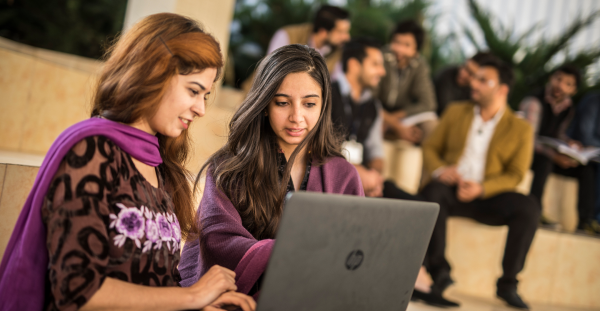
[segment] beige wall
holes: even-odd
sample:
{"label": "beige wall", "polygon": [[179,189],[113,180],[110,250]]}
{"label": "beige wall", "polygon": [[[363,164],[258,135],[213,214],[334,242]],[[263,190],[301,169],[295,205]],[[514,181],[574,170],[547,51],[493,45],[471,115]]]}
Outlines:
{"label": "beige wall", "polygon": [[148,15],[163,12],[170,12],[188,16],[201,22],[206,31],[214,35],[220,43],[225,57],[228,50],[229,36],[229,27],[234,13],[235,0],[129,0],[128,2],[124,26],[125,31],[142,18]]}
{"label": "beige wall", "polygon": [[[6,151],[44,155],[59,134],[73,124],[89,117],[90,103],[97,76],[103,64],[98,61],[72,55],[35,48],[0,38],[0,151]],[[129,25],[149,14],[166,11],[170,11],[189,16],[202,22],[206,30],[213,34],[220,41],[223,52],[227,51],[229,39],[229,25],[233,16],[234,0],[223,0],[215,1],[201,0],[179,1],[129,0],[126,21]],[[217,87],[215,91],[216,97],[208,103],[207,114],[192,125],[190,129],[195,144],[189,163],[189,169],[196,170],[207,157],[224,144],[228,122],[234,110],[242,99],[241,95],[233,89]]]}
{"label": "beige wall", "polygon": [[100,69],[101,63],[97,61],[61,53],[31,47],[15,43],[0,37],[0,150],[6,150],[37,154],[45,154],[56,137],[69,126],[89,116],[89,105],[96,72]]}

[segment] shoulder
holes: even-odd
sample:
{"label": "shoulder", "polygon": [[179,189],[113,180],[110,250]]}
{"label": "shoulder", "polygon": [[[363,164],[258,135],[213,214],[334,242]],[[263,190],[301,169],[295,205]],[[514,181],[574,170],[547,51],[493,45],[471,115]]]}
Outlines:
{"label": "shoulder", "polygon": [[511,123],[511,124],[512,131],[519,133],[527,133],[532,131],[532,127],[531,125],[527,120],[520,117],[511,110],[513,109],[507,108],[505,114],[507,114],[507,118]]}
{"label": "shoulder", "polygon": [[452,102],[452,105],[448,105],[446,109],[444,114],[451,115],[461,115],[474,109],[474,103],[470,101],[455,101],[457,102]]}
{"label": "shoulder", "polygon": [[430,72],[430,68],[426,59],[420,54],[417,57],[413,58],[410,62],[411,66],[415,68],[417,72],[428,73]]}
{"label": "shoulder", "polygon": [[346,176],[349,175],[354,175],[358,176],[358,174],[355,167],[344,158],[338,156],[334,156],[326,159],[325,164],[324,162],[323,167],[329,170],[334,170],[338,174]]}
{"label": "shoulder", "polygon": [[98,164],[101,162],[112,161],[122,153],[121,149],[109,139],[104,136],[89,136],[74,144],[67,153],[63,160],[68,166],[76,169],[85,167],[89,165]]}

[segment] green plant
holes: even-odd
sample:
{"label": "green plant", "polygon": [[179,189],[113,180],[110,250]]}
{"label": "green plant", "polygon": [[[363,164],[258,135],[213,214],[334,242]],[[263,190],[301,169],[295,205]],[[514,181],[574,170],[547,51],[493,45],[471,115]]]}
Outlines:
{"label": "green plant", "polygon": [[38,47],[93,58],[102,58],[105,46],[122,30],[127,1],[115,0],[32,0],[25,1],[10,0],[0,0],[0,36],[19,42]]}
{"label": "green plant", "polygon": [[[555,38],[549,39],[542,39],[532,45],[528,45],[524,42],[533,32],[539,29],[539,25],[535,25],[515,39],[514,30],[498,23],[499,27],[495,28],[492,25],[496,18],[481,8],[475,0],[468,0],[471,13],[484,36],[486,46],[488,50],[514,67],[516,82],[509,98],[509,102],[513,108],[517,108],[520,101],[529,93],[543,86],[551,73],[556,67],[551,60],[558,54],[568,49],[570,40],[579,32],[594,22],[600,15],[600,11],[594,12],[585,17],[574,21]],[[600,56],[600,48],[594,47],[571,56],[567,56],[566,62],[570,63],[583,69],[597,61]],[[485,50],[485,47],[479,45],[472,31],[465,27],[464,32],[478,50]],[[586,90],[598,88],[600,81],[595,81],[591,85],[583,84],[580,88],[579,94],[583,94]]]}

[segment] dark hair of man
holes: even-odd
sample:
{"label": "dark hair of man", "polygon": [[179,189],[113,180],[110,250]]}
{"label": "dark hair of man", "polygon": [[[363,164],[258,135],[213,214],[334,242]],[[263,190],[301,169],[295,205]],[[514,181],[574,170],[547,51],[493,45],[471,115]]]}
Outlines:
{"label": "dark hair of man", "polygon": [[342,64],[343,70],[346,74],[348,67],[348,61],[353,58],[357,60],[362,64],[362,62],[367,56],[367,48],[381,49],[381,44],[376,40],[371,38],[365,37],[353,39],[345,44],[343,49],[342,58]]}
{"label": "dark hair of man", "polygon": [[392,33],[390,39],[393,39],[394,36],[398,34],[412,34],[415,39],[417,46],[417,50],[420,51],[423,43],[425,34],[424,30],[418,23],[413,20],[406,20],[398,23]]}
{"label": "dark hair of man", "polygon": [[484,62],[486,61],[486,59],[495,57],[492,53],[488,52],[479,51],[469,59],[471,60],[479,65]]}
{"label": "dark hair of man", "polygon": [[553,71],[552,74],[553,75],[557,72],[561,72],[568,75],[572,75],[575,78],[576,82],[576,86],[579,86],[581,81],[581,73],[578,67],[577,67],[572,64],[564,64]]}
{"label": "dark hair of man", "polygon": [[[341,157],[341,138],[336,135],[331,118],[331,86],[329,73],[324,58],[315,50],[304,45],[294,44],[281,47],[264,58],[259,65],[249,93],[230,121],[228,139],[224,146],[208,159],[197,176],[196,185],[199,182],[203,171],[207,168],[211,173],[218,189],[229,198],[240,215],[244,227],[258,240],[270,238],[274,238],[281,216],[292,165],[297,154],[304,148],[309,152],[313,165],[320,165],[326,162],[328,157],[337,156]],[[283,179],[279,179],[277,160],[278,147],[277,138],[265,113],[286,76],[293,73],[307,73],[320,85],[322,102],[320,116],[315,126],[290,156],[284,171]]]}
{"label": "dark hair of man", "polygon": [[479,64],[480,67],[493,67],[498,72],[499,80],[500,84],[506,84],[511,90],[514,83],[514,75],[512,67],[497,57],[490,54],[490,57],[486,59]]}
{"label": "dark hair of man", "polygon": [[336,21],[349,19],[350,15],[348,11],[344,9],[334,6],[327,5],[323,5],[317,12],[313,24],[313,33],[317,33],[320,29],[324,29],[328,32],[335,28]]}

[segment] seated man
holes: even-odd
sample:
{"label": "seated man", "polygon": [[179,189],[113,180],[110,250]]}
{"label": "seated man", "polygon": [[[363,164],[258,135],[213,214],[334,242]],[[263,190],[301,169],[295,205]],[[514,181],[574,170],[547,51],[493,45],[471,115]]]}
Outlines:
{"label": "seated man", "polygon": [[461,66],[450,66],[443,69],[437,73],[434,79],[434,83],[437,103],[437,115],[441,117],[448,104],[458,101],[465,101],[471,99],[470,91],[470,80],[477,72],[479,68],[479,64],[492,54],[485,52],[478,52]]}
{"label": "seated man", "polygon": [[[325,58],[328,69],[333,79],[342,74],[340,62],[341,56],[341,48],[346,41],[350,40],[350,31],[351,25],[349,11],[335,6],[323,5],[316,13],[313,22],[286,26],[275,32],[268,46],[267,55],[280,47],[291,44],[303,44],[315,49]],[[250,89],[254,75],[254,73],[243,82],[242,87],[246,92]]]}
{"label": "seated man", "polygon": [[[577,106],[576,114],[567,133],[568,137],[578,141],[584,146],[590,146],[600,148],[600,92],[596,91],[587,94],[583,97]],[[594,220],[585,224],[583,229],[589,234],[600,234],[600,162],[598,157],[592,165],[595,169],[595,206],[593,216]]]}
{"label": "seated man", "polygon": [[[390,45],[384,49],[384,55],[386,74],[381,83],[378,96],[383,105],[383,113],[386,132],[386,137],[392,139],[402,139],[417,144],[432,131],[437,123],[436,112],[436,103],[434,90],[430,75],[430,70],[426,60],[418,53],[422,47],[424,38],[424,29],[415,22],[410,20],[398,23],[392,34]],[[410,123],[402,122],[402,118],[420,115],[419,121]]]}
{"label": "seated man", "polygon": [[342,132],[346,140],[344,146],[346,151],[350,153],[348,159],[356,168],[360,176],[366,196],[377,197],[383,197],[413,200],[417,198],[399,189],[390,181],[385,182],[381,174],[383,170],[384,160],[381,105],[378,99],[373,96],[373,90],[385,74],[380,46],[376,41],[366,38],[360,38],[348,42],[344,47],[342,59],[343,74],[332,85],[332,120],[336,129]]}
{"label": "seated man", "polygon": [[537,203],[532,199],[514,191],[530,166],[533,147],[533,133],[530,125],[524,120],[518,118],[508,106],[507,97],[514,78],[511,68],[495,57],[480,63],[480,68],[471,82],[472,102],[457,103],[448,107],[439,124],[432,134],[423,144],[423,155],[425,171],[433,180],[425,186],[421,193],[426,200],[440,203],[440,211],[427,252],[425,264],[433,280],[432,293],[441,297],[444,290],[453,282],[450,276],[450,267],[445,257],[446,235],[446,221],[449,216],[467,217],[488,225],[508,225],[509,229],[502,266],[504,275],[497,281],[497,295],[511,305],[520,308],[528,308],[517,293],[517,275],[522,269],[537,227],[540,212]]}
{"label": "seated man", "polygon": [[531,193],[541,206],[541,201],[548,176],[552,172],[562,175],[577,178],[579,182],[578,199],[578,206],[579,218],[578,229],[583,229],[590,226],[593,219],[593,211],[595,202],[594,185],[594,169],[592,164],[583,165],[568,156],[557,152],[553,148],[543,145],[541,137],[547,137],[562,140],[573,146],[582,147],[581,143],[568,136],[566,131],[575,114],[571,98],[576,93],[581,77],[578,69],[570,65],[563,65],[552,73],[546,86],[523,100],[520,105],[520,109],[535,130],[536,136],[534,157],[531,168],[534,173],[531,189]]}

